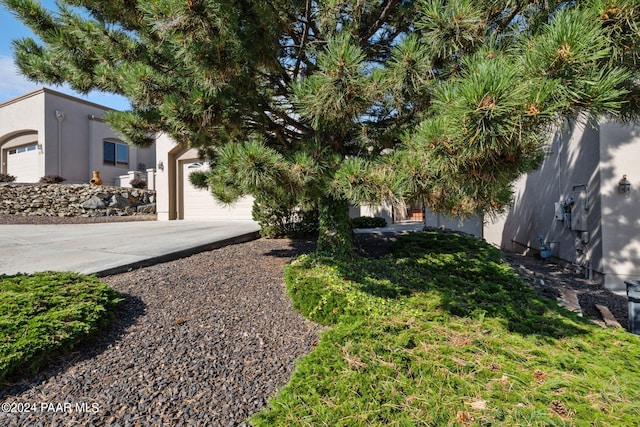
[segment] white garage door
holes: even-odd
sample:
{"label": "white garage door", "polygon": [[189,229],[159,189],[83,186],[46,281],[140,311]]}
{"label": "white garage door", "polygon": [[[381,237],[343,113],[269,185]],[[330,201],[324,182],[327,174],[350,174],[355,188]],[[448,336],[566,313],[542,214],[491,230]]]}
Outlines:
{"label": "white garage door", "polygon": [[11,148],[7,150],[7,172],[8,174],[16,177],[16,182],[36,182],[40,179],[39,168],[40,153],[38,152],[36,144],[22,147]]}
{"label": "white garage door", "polygon": [[195,188],[190,182],[188,178],[190,173],[197,171],[206,171],[209,165],[194,161],[184,163],[182,167],[183,179],[183,219],[200,220],[251,220],[252,216],[251,212],[253,203],[253,197],[245,197],[239,200],[231,206],[226,206],[216,201],[208,190],[203,190]]}

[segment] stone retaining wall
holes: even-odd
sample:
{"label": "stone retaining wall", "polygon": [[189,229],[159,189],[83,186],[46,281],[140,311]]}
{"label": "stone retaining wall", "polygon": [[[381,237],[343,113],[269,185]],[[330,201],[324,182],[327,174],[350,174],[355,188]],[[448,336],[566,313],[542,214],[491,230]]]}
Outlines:
{"label": "stone retaining wall", "polygon": [[15,214],[29,216],[90,217],[119,215],[152,214],[156,212],[155,197],[155,191],[150,190],[107,186],[94,186],[87,184],[25,184],[3,183],[0,186],[0,214]]}

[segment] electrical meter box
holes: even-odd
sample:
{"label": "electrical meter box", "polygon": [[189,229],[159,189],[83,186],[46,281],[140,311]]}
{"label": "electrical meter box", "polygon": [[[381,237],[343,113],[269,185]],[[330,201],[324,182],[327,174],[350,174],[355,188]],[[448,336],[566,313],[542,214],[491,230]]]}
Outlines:
{"label": "electrical meter box", "polygon": [[581,193],[576,199],[576,201],[572,207],[571,212],[571,229],[575,231],[588,231],[588,212],[584,193]]}

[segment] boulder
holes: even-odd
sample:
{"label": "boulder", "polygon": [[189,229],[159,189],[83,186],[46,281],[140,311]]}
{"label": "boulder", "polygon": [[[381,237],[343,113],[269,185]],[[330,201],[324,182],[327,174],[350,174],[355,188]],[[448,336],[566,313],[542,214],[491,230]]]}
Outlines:
{"label": "boulder", "polygon": [[152,204],[141,205],[137,207],[137,213],[148,214],[152,214],[156,213],[156,204],[154,203],[150,203]]}
{"label": "boulder", "polygon": [[87,200],[80,205],[84,209],[104,209],[105,205],[103,201],[98,197],[94,195],[95,196],[92,196]]}
{"label": "boulder", "polygon": [[109,203],[109,207],[120,209],[126,208],[131,206],[131,203],[128,198],[120,194],[114,194],[111,198]]}

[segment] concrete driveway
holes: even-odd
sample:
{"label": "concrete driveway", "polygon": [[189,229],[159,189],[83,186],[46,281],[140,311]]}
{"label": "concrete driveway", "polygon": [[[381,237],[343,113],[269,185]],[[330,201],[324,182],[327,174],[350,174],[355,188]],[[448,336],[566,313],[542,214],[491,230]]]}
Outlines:
{"label": "concrete driveway", "polygon": [[236,243],[248,241],[258,237],[259,225],[252,221],[139,221],[91,224],[25,225],[0,225],[0,274],[30,273],[49,270],[56,271],[71,271],[102,276],[183,257],[198,252]]}

